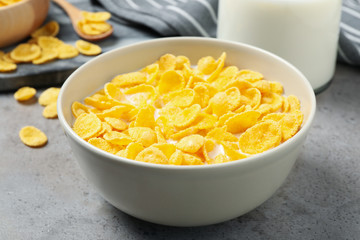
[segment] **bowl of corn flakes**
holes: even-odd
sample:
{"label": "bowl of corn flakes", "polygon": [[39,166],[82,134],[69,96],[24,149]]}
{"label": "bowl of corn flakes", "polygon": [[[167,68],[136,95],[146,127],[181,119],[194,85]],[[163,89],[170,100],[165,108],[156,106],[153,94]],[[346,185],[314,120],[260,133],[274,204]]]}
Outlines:
{"label": "bowl of corn flakes", "polygon": [[147,41],[127,46],[102,54],[77,69],[65,82],[61,89],[58,100],[58,117],[82,172],[108,202],[125,213],[144,220],[160,224],[175,226],[197,226],[217,223],[238,217],[252,210],[271,197],[286,179],[302,147],[315,114],[315,95],[307,79],[294,67],[283,59],[256,47],[217,39],[189,37],[175,37]]}
{"label": "bowl of corn flakes", "polygon": [[27,37],[43,23],[47,16],[50,3],[50,0],[1,0],[0,3],[0,48],[5,47],[20,41]]}

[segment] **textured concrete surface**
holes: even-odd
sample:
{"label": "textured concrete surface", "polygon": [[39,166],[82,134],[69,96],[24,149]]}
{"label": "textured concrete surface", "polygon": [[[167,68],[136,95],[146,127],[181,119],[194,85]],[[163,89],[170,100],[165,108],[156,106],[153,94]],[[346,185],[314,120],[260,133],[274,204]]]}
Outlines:
{"label": "textured concrete surface", "polygon": [[[338,64],[333,81],[329,88],[317,95],[317,114],[311,131],[293,170],[282,187],[271,198],[258,208],[243,216],[217,225],[193,228],[176,228],[157,225],[139,220],[125,214],[111,206],[99,196],[82,175],[57,119],[53,120],[44,119],[41,114],[43,109],[36,101],[24,105],[13,100],[12,93],[0,94],[0,235],[0,240],[25,239],[205,239],[335,239],[359,239],[360,233],[360,69]],[[36,149],[26,147],[19,141],[18,132],[24,125],[33,125],[39,127],[48,135],[49,141],[45,147]]]}

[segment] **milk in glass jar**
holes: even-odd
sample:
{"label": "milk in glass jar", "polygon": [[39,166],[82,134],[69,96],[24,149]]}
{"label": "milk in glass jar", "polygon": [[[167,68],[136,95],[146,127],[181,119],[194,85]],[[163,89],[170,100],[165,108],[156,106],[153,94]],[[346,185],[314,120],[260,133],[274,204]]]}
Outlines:
{"label": "milk in glass jar", "polygon": [[272,52],[288,61],[298,68],[307,78],[315,91],[318,92],[325,88],[330,81],[334,73],[337,52],[337,48],[341,7],[341,0],[219,0],[219,13],[217,37],[221,39],[232,40],[256,46]]}

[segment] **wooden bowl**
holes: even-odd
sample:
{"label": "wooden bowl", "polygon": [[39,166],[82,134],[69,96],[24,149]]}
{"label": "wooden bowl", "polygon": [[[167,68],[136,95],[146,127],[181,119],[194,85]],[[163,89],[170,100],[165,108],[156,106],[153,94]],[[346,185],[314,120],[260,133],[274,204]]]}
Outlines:
{"label": "wooden bowl", "polygon": [[22,0],[20,2],[0,8],[0,48],[8,46],[20,41],[27,37],[35,30],[42,25],[47,16],[50,2],[50,0]]}

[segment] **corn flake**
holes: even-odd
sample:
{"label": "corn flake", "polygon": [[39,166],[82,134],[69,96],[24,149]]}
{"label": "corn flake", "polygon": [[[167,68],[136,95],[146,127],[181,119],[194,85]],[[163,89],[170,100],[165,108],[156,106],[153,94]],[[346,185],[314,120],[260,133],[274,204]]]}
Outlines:
{"label": "corn flake", "polygon": [[109,23],[105,22],[88,22],[87,21],[86,26],[90,27],[93,31],[95,31],[99,33],[103,33],[108,31],[111,30],[112,27]]}
{"label": "corn flake", "polygon": [[137,155],[135,159],[137,161],[145,162],[149,163],[162,164],[168,164],[168,160],[166,156],[162,151],[155,147],[149,147],[147,148],[146,148]]}
{"label": "corn flake", "polygon": [[198,70],[204,73],[205,74],[211,74],[217,67],[217,63],[215,59],[211,56],[205,56],[207,57],[203,57],[198,61],[197,66]]}
{"label": "corn flake", "polygon": [[210,99],[210,92],[208,88],[206,86],[202,85],[196,85],[193,89],[195,93],[195,95],[194,102],[197,103],[203,108],[207,107],[208,104]]}
{"label": "corn flake", "polygon": [[243,132],[250,127],[256,124],[257,121],[261,114],[260,112],[253,110],[251,111],[247,111],[240,113],[236,114],[228,119],[225,123],[227,127],[227,131],[231,133],[239,133]]}
{"label": "corn flake", "polygon": [[219,117],[225,114],[230,111],[230,108],[227,101],[227,96],[225,92],[220,92],[216,94],[215,95],[215,96],[210,99],[209,104],[207,108],[207,112],[212,113],[218,116]]}
{"label": "corn flake", "polygon": [[149,106],[140,109],[137,115],[134,125],[136,127],[147,127],[153,129],[154,129],[156,124],[155,122],[154,113],[154,109]]}
{"label": "corn flake", "polygon": [[85,20],[92,22],[102,22],[106,21],[110,19],[111,15],[110,13],[105,11],[99,12],[92,12],[82,11],[81,14]]}
{"label": "corn flake", "polygon": [[54,102],[49,104],[44,108],[42,113],[43,117],[50,119],[56,118],[58,117],[57,110],[57,102]]}
{"label": "corn flake", "polygon": [[126,149],[123,149],[119,150],[119,151],[115,153],[115,155],[123,158],[127,158],[127,154]]}
{"label": "corn flake", "polygon": [[265,93],[263,93],[261,99],[261,104],[269,104],[271,107],[271,112],[275,112],[279,110],[282,106],[283,103],[282,102],[283,99],[281,95],[275,93],[269,92]]}
{"label": "corn flake", "polygon": [[199,130],[198,128],[194,127],[190,126],[192,127],[189,127],[185,129],[179,131],[170,135],[169,138],[174,140],[178,140],[190,135],[197,133]]}
{"label": "corn flake", "polygon": [[193,123],[192,125],[194,129],[195,128],[201,130],[206,130],[211,129],[216,126],[217,118],[216,116],[202,112],[203,113],[199,113],[197,117]]}
{"label": "corn flake", "polygon": [[145,73],[141,72],[133,72],[129,73],[123,74],[117,76],[111,80],[111,84],[112,83],[119,87],[127,87],[136,85],[144,83],[147,81],[147,77]]}
{"label": "corn flake", "polygon": [[61,40],[55,37],[49,36],[41,36],[37,38],[37,43],[41,48],[42,49],[47,49],[54,50],[54,49],[58,52],[59,52],[58,49],[62,44],[65,44]]}
{"label": "corn flake", "polygon": [[218,154],[215,158],[211,163],[212,164],[217,164],[222,163],[229,162],[229,158],[224,154]]}
{"label": "corn flake", "polygon": [[72,103],[71,109],[72,113],[76,118],[80,116],[83,113],[89,113],[89,108],[81,103],[76,101]]}
{"label": "corn flake", "polygon": [[191,154],[183,153],[183,165],[204,165],[204,163],[200,157],[196,156]]}
{"label": "corn flake", "polygon": [[1,56],[0,58],[0,72],[9,72],[13,71],[17,69],[17,65],[14,63],[6,61],[1,59]]}
{"label": "corn flake", "polygon": [[183,138],[177,143],[176,144],[176,148],[178,148],[178,149],[188,153],[195,153],[199,151],[204,144],[205,142],[205,140],[203,136],[196,134],[188,136],[187,136]]}
{"label": "corn flake", "polygon": [[82,54],[90,56],[97,55],[101,53],[102,51],[101,47],[98,45],[82,40],[77,40],[75,44],[78,51]]}
{"label": "corn flake", "polygon": [[112,102],[106,95],[98,94],[94,94],[93,96],[87,97],[84,99],[84,103],[89,106],[94,107],[92,111],[96,111],[96,113],[101,113],[101,110],[109,109],[116,106],[116,102],[115,104],[113,100]]}
{"label": "corn flake", "polygon": [[255,109],[256,108],[260,105],[261,101],[261,92],[256,88],[248,88],[242,91],[241,92],[241,97],[240,95],[241,101],[241,105],[249,105],[253,108]]}
{"label": "corn flake", "polygon": [[151,64],[142,69],[141,72],[146,74],[146,79],[147,77],[146,83],[149,84],[154,84],[154,83],[156,80],[157,76],[159,72],[159,66],[156,62],[155,64]]}
{"label": "corn flake", "polygon": [[43,64],[53,60],[57,58],[58,56],[58,51],[55,50],[50,48],[45,48],[47,49],[43,49],[40,56],[32,61],[33,64]]}
{"label": "corn flake", "polygon": [[31,126],[26,126],[22,128],[19,133],[19,136],[22,142],[26,145],[30,147],[40,147],[46,144],[47,142],[47,136],[42,131],[35,127]]}
{"label": "corn flake", "polygon": [[253,87],[257,88],[261,93],[267,93],[271,92],[271,85],[269,81],[264,80],[260,80],[258,81],[257,81],[253,83]]}
{"label": "corn flake", "polygon": [[178,127],[179,128],[183,128],[188,126],[194,122],[201,110],[201,109],[200,105],[196,104],[195,104],[191,106],[187,108],[186,108],[177,114],[173,121],[174,126]]}
{"label": "corn flake", "polygon": [[136,156],[142,151],[144,150],[144,148],[140,143],[132,142],[128,144],[125,150],[125,156],[123,157],[130,159],[135,160]]}
{"label": "corn flake", "polygon": [[278,94],[281,94],[279,95],[283,94],[283,87],[281,83],[279,82],[273,81],[269,81],[270,85],[270,88],[271,92]]}
{"label": "corn flake", "polygon": [[225,114],[220,117],[217,123],[217,126],[220,127],[224,126],[226,121],[230,118],[234,116],[235,115],[237,114],[233,112],[229,112]]}
{"label": "corn flake", "polygon": [[132,142],[132,139],[127,135],[123,133],[116,131],[111,131],[106,133],[105,133],[103,137],[105,140],[113,144],[120,145],[120,146],[127,145]]}
{"label": "corn flake", "polygon": [[190,66],[190,62],[189,58],[185,57],[187,56],[180,55],[178,56],[176,56],[175,61],[176,59],[175,64],[175,69],[178,70],[182,70],[184,67],[184,65],[189,66]]}
{"label": "corn flake", "polygon": [[196,75],[191,75],[187,78],[184,77],[184,79],[187,79],[187,82],[185,87],[188,88],[193,88],[194,85],[199,82],[204,82],[205,84],[205,80],[203,79],[204,78]]}
{"label": "corn flake", "polygon": [[26,87],[19,88],[14,94],[14,98],[18,101],[26,101],[32,98],[36,95],[36,89],[33,89],[35,88],[24,86]]}
{"label": "corn flake", "polygon": [[41,54],[41,49],[38,45],[34,44],[25,43],[21,44],[20,44],[14,49],[10,52],[10,57],[16,61],[21,62],[30,62],[35,59],[39,57]]}
{"label": "corn flake", "polygon": [[282,141],[286,141],[296,134],[300,128],[303,121],[303,115],[301,111],[297,110],[293,111],[295,112],[287,113],[274,113],[266,115],[263,119],[266,120],[270,119],[276,121],[280,124],[282,132]]}
{"label": "corn flake", "polygon": [[217,89],[220,91],[226,90],[228,87],[229,82],[231,82],[234,76],[238,72],[238,68],[235,66],[230,66],[225,68],[224,68],[214,82],[212,82],[212,85]]}
{"label": "corn flake", "polygon": [[59,54],[58,57],[60,59],[66,59],[73,58],[77,56],[78,56],[79,52],[76,48],[71,45],[63,43],[57,49]]}
{"label": "corn flake", "polygon": [[185,88],[180,90],[174,91],[163,96],[163,99],[165,103],[167,103],[171,102],[171,104],[178,107],[182,107],[182,108],[190,106],[194,101],[195,97],[195,92],[194,90],[189,88]]}
{"label": "corn flake", "polygon": [[104,87],[104,91],[106,96],[110,99],[121,102],[121,101],[125,99],[125,95],[123,93],[120,88],[119,88],[115,85],[111,83],[106,83]]}
{"label": "corn flake", "polygon": [[143,93],[147,93],[152,96],[154,96],[156,95],[156,91],[154,87],[151,85],[145,84],[142,84],[132,87],[129,88],[124,91],[125,94],[130,94]]}
{"label": "corn flake", "polygon": [[234,87],[229,89],[228,89],[224,92],[218,92],[215,96],[210,99],[208,108],[210,112],[220,117],[225,114],[239,106],[240,102],[240,93],[238,89]]}
{"label": "corn flake", "polygon": [[177,115],[181,113],[182,109],[179,107],[175,106],[171,104],[169,104],[159,110],[159,115],[164,117],[170,121],[171,122],[172,122],[176,119]]}
{"label": "corn flake", "polygon": [[104,119],[106,122],[107,123],[111,126],[111,128],[115,129],[119,131],[123,131],[123,130],[127,129],[128,126],[127,126],[126,122],[125,122],[119,118],[107,117],[104,118]]}
{"label": "corn flake", "polygon": [[13,64],[21,63],[21,61],[17,61],[17,60],[11,58],[11,52],[9,52],[7,53],[2,56],[2,60],[8,63],[15,63]]}
{"label": "corn flake", "polygon": [[185,83],[184,78],[180,72],[174,70],[170,70],[163,73],[158,84],[159,89],[159,93],[162,94],[170,92],[181,89],[185,87]]}
{"label": "corn flake", "polygon": [[96,138],[90,138],[88,141],[90,144],[100,149],[110,153],[114,154],[119,151],[119,149],[109,142],[105,140],[102,138],[94,137]]}
{"label": "corn flake", "polygon": [[227,96],[229,106],[230,112],[238,107],[239,107],[240,103],[241,103],[240,92],[237,87],[232,87],[228,89],[225,92]]}
{"label": "corn flake", "polygon": [[155,126],[155,131],[157,139],[157,142],[160,143],[165,143],[167,142],[166,139],[159,126]]}
{"label": "corn flake", "polygon": [[104,117],[122,118],[126,116],[128,112],[134,108],[132,105],[117,105],[110,108],[111,109],[106,109],[100,113],[97,114],[98,117],[102,119],[106,118]]}
{"label": "corn flake", "polygon": [[238,88],[240,92],[241,92],[246,89],[253,88],[253,84],[252,84],[249,82],[245,80],[239,79],[234,79],[230,81],[225,87],[227,89],[233,87],[234,87]]}
{"label": "corn flake", "polygon": [[133,87],[127,88],[124,92],[127,96],[128,100],[137,106],[143,107],[153,103],[156,99],[157,93],[155,89],[152,85],[142,84]]}
{"label": "corn flake", "polygon": [[153,144],[156,143],[157,137],[155,132],[153,129],[146,127],[131,127],[133,128],[129,128],[129,135],[133,141],[137,142],[141,144],[145,147],[148,147]]}
{"label": "corn flake", "polygon": [[172,165],[182,165],[184,157],[182,151],[178,150],[177,150],[170,156],[169,160],[169,164]]}
{"label": "corn flake", "polygon": [[100,132],[102,128],[101,121],[95,114],[91,113],[83,113],[77,118],[76,119],[74,124],[73,127],[74,132],[80,136],[82,138],[86,140],[91,138],[95,136],[98,132]]}
{"label": "corn flake", "polygon": [[87,35],[98,35],[102,33],[102,32],[96,29],[92,28],[92,26],[85,21],[87,20],[82,20],[77,22],[77,26],[80,31]]}
{"label": "corn flake", "polygon": [[176,148],[174,144],[166,143],[156,143],[151,146],[152,147],[153,147],[157,148],[162,151],[167,158],[168,159],[170,159],[171,155],[176,151]]}
{"label": "corn flake", "polygon": [[194,88],[196,88],[198,86],[203,86],[207,88],[209,93],[210,97],[212,97],[217,93],[219,92],[218,89],[217,89],[213,86],[210,84],[206,82],[197,82],[193,85],[195,85]]}
{"label": "corn flake", "polygon": [[97,136],[102,136],[106,133],[111,132],[113,130],[111,126],[106,122],[101,122],[101,131],[97,133],[98,134],[95,136],[99,137]]}
{"label": "corn flake", "polygon": [[262,80],[264,78],[262,74],[261,73],[246,69],[240,71],[239,72],[236,77],[236,79],[245,80],[250,82],[253,83],[257,81]]}
{"label": "corn flake", "polygon": [[300,103],[299,99],[295,96],[293,95],[289,95],[287,98],[288,104],[289,102],[289,107],[288,112],[292,112],[295,111],[300,110]]}
{"label": "corn flake", "polygon": [[213,82],[218,76],[222,70],[224,66],[225,62],[226,55],[225,51],[218,59],[216,62],[217,64],[216,68],[210,75],[207,79],[208,82]]}
{"label": "corn flake", "polygon": [[58,33],[60,28],[58,22],[54,21],[51,21],[49,22],[40,28],[36,30],[32,33],[31,32],[31,37],[36,38],[43,36],[48,36],[55,37]]}
{"label": "corn flake", "polygon": [[167,139],[172,135],[175,133],[175,129],[173,125],[171,123],[170,125],[170,120],[164,116],[161,116],[156,119],[156,124],[159,128],[163,134],[163,136]]}
{"label": "corn flake", "polygon": [[206,138],[211,139],[218,143],[220,143],[223,141],[238,141],[237,137],[230,133],[226,131],[227,127],[225,126],[221,127],[217,127],[213,129],[207,133]]}
{"label": "corn flake", "polygon": [[166,54],[162,56],[161,56],[157,63],[159,66],[159,73],[162,74],[162,73],[170,70],[174,70],[176,65],[176,57],[174,55],[170,54]]}
{"label": "corn flake", "polygon": [[282,137],[281,126],[277,122],[270,120],[265,121],[256,124],[250,128],[247,129],[239,138],[239,145],[240,149],[243,153],[250,154],[254,154],[261,153],[277,146],[280,144]]}
{"label": "corn flake", "polygon": [[60,88],[52,87],[45,90],[45,91],[40,94],[40,96],[38,100],[39,104],[43,106],[46,106],[57,101],[58,96],[60,91]]}
{"label": "corn flake", "polygon": [[231,161],[243,159],[247,157],[247,155],[239,152],[239,151],[228,143],[224,142],[221,143],[224,149],[225,154],[228,156]]}

